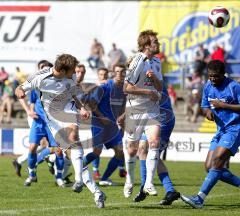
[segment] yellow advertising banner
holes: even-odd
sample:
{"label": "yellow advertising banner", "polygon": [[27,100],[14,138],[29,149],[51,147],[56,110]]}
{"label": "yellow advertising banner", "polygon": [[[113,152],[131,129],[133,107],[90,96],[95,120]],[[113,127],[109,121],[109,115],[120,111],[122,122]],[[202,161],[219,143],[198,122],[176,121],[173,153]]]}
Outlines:
{"label": "yellow advertising banner", "polygon": [[[209,49],[210,54],[212,52],[213,48],[216,44],[221,45],[229,55],[227,58],[232,59],[240,59],[240,53],[239,49],[240,39],[240,1],[233,1],[149,1],[141,2],[140,11],[140,31],[148,29],[152,29],[158,32],[159,41],[161,44],[161,48],[166,56],[171,65],[165,72],[173,72],[178,70],[181,64],[187,64],[193,61],[198,45],[202,44]],[[214,7],[219,5],[227,8],[230,13],[230,21],[227,26],[220,28],[216,28],[210,25],[208,21],[208,12]],[[234,72],[236,70],[232,64],[228,71]]]}

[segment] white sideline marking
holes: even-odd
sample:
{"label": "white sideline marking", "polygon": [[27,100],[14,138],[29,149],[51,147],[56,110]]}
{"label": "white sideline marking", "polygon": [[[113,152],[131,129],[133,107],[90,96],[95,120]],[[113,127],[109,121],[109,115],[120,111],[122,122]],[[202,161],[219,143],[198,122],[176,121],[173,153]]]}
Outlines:
{"label": "white sideline marking", "polygon": [[[63,206],[42,208],[42,206],[41,209],[37,208],[23,209],[16,209],[4,210],[0,210],[0,215],[6,215],[4,214],[11,215],[17,215],[24,212],[33,212],[46,211],[64,209],[73,209],[86,208],[93,207],[93,205],[76,205],[72,206]],[[136,205],[136,203],[132,202],[131,203],[127,202],[122,202],[112,203],[106,202],[106,208],[109,207],[113,206],[128,205]],[[230,193],[228,194],[210,195],[207,198],[207,199],[211,199],[216,198],[230,196],[239,195],[239,193]],[[154,205],[158,205],[158,203],[154,203],[156,202],[152,203],[147,203],[145,204]],[[174,203],[183,202],[180,200],[178,200]]]}

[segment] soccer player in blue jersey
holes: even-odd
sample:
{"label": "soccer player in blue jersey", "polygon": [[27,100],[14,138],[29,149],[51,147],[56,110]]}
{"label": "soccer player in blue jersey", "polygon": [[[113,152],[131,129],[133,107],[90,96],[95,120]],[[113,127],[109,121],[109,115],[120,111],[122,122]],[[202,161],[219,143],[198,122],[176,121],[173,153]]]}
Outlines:
{"label": "soccer player in blue jersey", "polygon": [[194,208],[202,208],[205,199],[218,180],[220,180],[226,183],[239,187],[240,185],[240,179],[232,173],[224,165],[229,161],[230,157],[235,155],[240,144],[240,84],[229,78],[225,77],[225,67],[224,63],[218,60],[213,60],[209,62],[207,67],[209,80],[206,84],[203,91],[203,96],[201,105],[208,120],[217,122],[217,131],[211,142],[211,143],[207,159],[208,173],[202,185],[198,194],[194,196],[189,196],[181,195],[182,200]]}
{"label": "soccer player in blue jersey", "polygon": [[[160,146],[160,150],[159,148],[160,153],[166,149],[168,145],[170,136],[174,127],[175,123],[175,117],[172,109],[171,102],[166,88],[164,84],[163,87],[162,97],[159,103],[160,107],[161,123],[161,131]],[[159,159],[157,169],[158,175],[160,180],[163,185],[164,189],[166,190],[166,194],[164,198],[160,202],[161,205],[171,205],[173,201],[177,200],[180,196],[180,193],[175,190],[171,180],[169,176],[168,171],[166,167],[161,159]],[[147,194],[143,190],[146,179],[146,161],[148,145],[145,133],[141,138],[139,145],[138,155],[140,162],[140,167],[141,183],[140,192],[136,196],[133,201],[138,202],[142,201],[146,198]]]}
{"label": "soccer player in blue jersey", "polygon": [[[36,91],[32,90],[29,95],[29,101],[30,105],[28,106],[24,103],[23,99],[20,99],[21,104],[22,104],[26,111],[33,120],[30,128],[29,141],[30,143],[28,157],[28,164],[29,176],[26,180],[24,184],[26,186],[30,186],[32,182],[37,182],[36,171],[37,162],[39,163],[44,156],[50,154],[50,150],[46,147],[41,153],[39,158],[37,155],[37,149],[42,139],[46,138],[49,144],[49,147],[58,147],[46,123],[45,119],[46,117],[42,106],[41,101]],[[56,174],[56,182],[58,186],[63,187],[65,186],[62,180],[62,171],[64,162],[62,152],[59,148],[56,152],[56,165],[57,169]],[[54,66],[46,60],[43,60],[38,63],[38,67],[40,70],[46,68]]]}
{"label": "soccer player in blue jersey", "polygon": [[[126,96],[123,91],[123,86],[124,82],[123,82],[126,75],[126,69],[125,65],[120,64],[116,64],[113,69],[114,75],[115,75],[113,79],[106,80],[106,83],[110,86],[111,90],[110,97],[110,104],[112,112],[117,122],[119,128],[123,138],[125,127],[125,112]],[[100,176],[98,169],[100,161],[99,157],[92,162],[94,172],[94,176],[97,180]],[[124,161],[120,160],[118,165],[119,171],[119,175],[120,177],[124,177],[126,176],[126,172],[124,168]],[[111,181],[105,180],[104,181],[100,181],[99,184],[109,185],[110,184],[111,186]],[[111,162],[109,164],[111,167]]]}
{"label": "soccer player in blue jersey", "polygon": [[[46,156],[50,154],[50,149],[45,147],[49,146],[45,137],[40,141],[40,144],[38,148],[37,149],[38,154],[37,157],[37,164],[39,164],[44,160]],[[21,177],[21,172],[22,164],[27,161],[28,157],[28,152],[26,152],[14,160],[13,161],[12,163],[15,169],[17,176]],[[34,107],[34,103],[29,106],[27,104],[25,100],[23,99],[19,99],[19,101],[26,112],[28,116],[28,121],[29,127],[31,127],[33,119],[38,117],[36,113],[31,111],[30,107]],[[48,67],[52,67],[53,66],[49,61],[45,60],[42,60],[38,62],[38,69],[41,70]],[[53,175],[54,173],[53,164],[51,167],[49,165],[49,172],[50,170]]]}
{"label": "soccer player in blue jersey", "polygon": [[[33,120],[30,130],[29,140],[30,144],[28,158],[28,164],[29,176],[26,180],[24,184],[26,186],[30,186],[32,182],[36,182],[37,180],[36,174],[37,154],[37,149],[40,142],[43,137],[46,137],[49,144],[49,147],[57,147],[57,145],[46,123],[45,119],[45,115],[42,106],[41,102],[35,90],[30,91],[30,99],[29,97],[30,104],[34,104],[34,111],[33,109],[32,111],[30,107],[30,112],[35,112],[36,116]],[[56,182],[58,186],[63,187],[64,187],[64,184],[62,180],[62,173],[64,162],[63,156],[61,151],[57,149],[56,154],[56,164],[57,168],[56,177]]]}
{"label": "soccer player in blue jersey", "polygon": [[[84,164],[86,165],[94,160],[99,157],[102,151],[103,145],[108,149],[111,148],[114,150],[115,154],[113,158],[110,161],[99,183],[101,185],[113,185],[109,178],[119,165],[124,163],[124,158],[122,142],[122,134],[117,124],[125,119],[120,120],[121,116],[124,112],[120,113],[119,109],[125,109],[125,104],[126,100],[123,91],[123,83],[125,76],[125,68],[123,68],[116,75],[114,83],[111,80],[101,85],[97,88],[95,92],[92,96],[90,100],[95,100],[97,107],[93,110],[92,125],[92,131],[93,151],[84,157]],[[113,94],[115,94],[113,98]]]}

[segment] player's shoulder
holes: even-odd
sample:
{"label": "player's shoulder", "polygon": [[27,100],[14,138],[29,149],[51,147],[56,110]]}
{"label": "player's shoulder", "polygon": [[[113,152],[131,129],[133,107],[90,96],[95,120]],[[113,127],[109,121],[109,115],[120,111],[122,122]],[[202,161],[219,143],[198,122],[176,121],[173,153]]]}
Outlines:
{"label": "player's shoulder", "polygon": [[143,53],[140,52],[136,53],[133,57],[133,62],[142,62],[147,60],[146,55]]}
{"label": "player's shoulder", "polygon": [[53,76],[53,72],[52,68],[45,68],[43,69],[38,71],[34,74],[28,77],[27,81],[30,82],[34,79],[37,79],[42,80],[47,78],[48,77]]}
{"label": "player's shoulder", "polygon": [[229,85],[234,86],[235,86],[239,87],[240,85],[240,83],[235,80],[234,80],[230,78],[226,78]]}

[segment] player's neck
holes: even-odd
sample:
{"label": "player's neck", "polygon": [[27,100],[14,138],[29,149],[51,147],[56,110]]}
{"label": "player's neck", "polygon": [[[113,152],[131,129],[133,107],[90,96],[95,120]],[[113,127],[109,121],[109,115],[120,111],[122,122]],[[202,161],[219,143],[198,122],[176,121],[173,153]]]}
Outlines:
{"label": "player's neck", "polygon": [[65,74],[57,71],[53,68],[53,76],[56,78],[61,79],[65,77]]}
{"label": "player's neck", "polygon": [[153,57],[154,55],[150,52],[148,51],[150,50],[146,49],[145,52],[143,52],[146,56],[148,59],[154,58]]}

